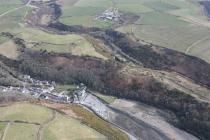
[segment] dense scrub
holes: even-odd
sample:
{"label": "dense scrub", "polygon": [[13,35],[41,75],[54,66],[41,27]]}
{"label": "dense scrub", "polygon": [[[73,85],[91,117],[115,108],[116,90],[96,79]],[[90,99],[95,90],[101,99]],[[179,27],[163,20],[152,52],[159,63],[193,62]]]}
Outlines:
{"label": "dense scrub", "polygon": [[21,80],[21,75],[12,68],[11,66],[15,67],[16,65],[17,67],[17,62],[9,59],[1,55],[0,56],[0,85],[7,86],[13,85],[14,86],[20,86],[21,84],[19,80],[20,78]]}
{"label": "dense scrub", "polygon": [[[198,58],[191,56],[186,55],[183,53],[153,45],[143,45],[139,43],[135,42],[128,38],[125,34],[109,29],[106,30],[98,28],[88,28],[80,26],[68,26],[61,23],[51,23],[53,24],[49,24],[47,28],[50,30],[53,30],[57,32],[65,32],[84,33],[100,39],[106,44],[111,47],[115,46],[116,47],[124,54],[129,55],[127,56],[137,61],[132,61],[134,62],[138,61],[139,63],[143,64],[144,67],[158,70],[162,70],[173,71],[181,74],[185,76],[190,78],[196,82],[200,84],[208,86],[210,89],[210,64]],[[116,49],[117,48],[112,48],[112,49]]]}
{"label": "dense scrub", "polygon": [[207,103],[200,102],[191,96],[187,94],[174,89],[175,90],[170,90],[160,83],[151,78],[140,75],[132,75],[134,76],[111,74],[105,79],[106,83],[106,87],[105,94],[111,94],[123,98],[135,100],[143,102],[161,108],[170,110],[174,112],[179,120],[179,122],[172,122],[172,123],[185,130],[197,136],[202,139],[210,139],[210,105]]}
{"label": "dense scrub", "polygon": [[125,53],[142,63],[145,67],[153,69],[164,70],[173,71],[181,74],[192,79],[198,83],[205,85],[209,86],[210,88],[210,65],[206,62],[198,58],[191,56],[186,55],[182,53],[168,49],[150,45],[142,45],[131,40],[123,34],[112,30],[106,30],[104,35],[103,35],[104,41],[105,40],[107,40],[104,36],[107,37],[108,35],[108,41],[109,40],[118,47]]}
{"label": "dense scrub", "polygon": [[79,106],[73,105],[70,106],[70,107],[77,116],[81,118],[82,122],[82,123],[86,124],[103,134],[109,138],[107,139],[116,140],[127,140],[129,139],[128,136],[119,130],[115,127],[108,123],[102,119],[98,117],[94,114],[93,114],[88,111],[84,109]]}

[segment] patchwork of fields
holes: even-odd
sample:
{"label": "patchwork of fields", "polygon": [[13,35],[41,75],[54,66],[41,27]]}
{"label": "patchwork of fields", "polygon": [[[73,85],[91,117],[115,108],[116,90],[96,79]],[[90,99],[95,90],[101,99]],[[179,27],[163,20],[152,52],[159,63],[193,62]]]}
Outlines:
{"label": "patchwork of fields", "polygon": [[[111,7],[115,7],[124,13],[132,13],[139,16],[139,20],[134,23],[128,25],[124,25],[118,28],[117,30],[127,33],[132,33],[137,37],[144,41],[190,54],[201,58],[210,63],[210,57],[209,53],[210,49],[209,44],[210,40],[209,36],[210,30],[210,24],[205,15],[202,7],[197,0],[143,0],[65,0],[60,0],[57,2],[61,5],[62,11],[62,15],[59,22],[69,25],[81,25],[91,27],[103,27],[101,28],[115,27],[115,23],[111,21],[103,21],[95,20],[96,16],[101,14],[105,10]],[[107,59],[106,57],[96,51],[90,42],[86,41],[85,37],[72,35],[66,36],[57,36],[51,35],[49,39],[50,41],[44,39],[50,34],[40,32],[40,31],[33,29],[28,29],[24,23],[24,18],[28,12],[33,8],[24,6],[22,0],[2,0],[0,6],[0,28],[1,32],[11,32],[26,39],[28,47],[35,49],[39,49],[57,52],[70,52],[76,55],[89,55],[103,59]],[[0,42],[1,46],[5,46],[5,39],[0,36]],[[8,11],[15,9],[20,7],[21,8],[2,16],[1,15]],[[18,54],[14,52],[15,56],[16,58]],[[4,47],[0,49],[4,49]]]}
{"label": "patchwork of fields", "polygon": [[[210,48],[208,43],[210,40],[209,36],[210,30],[209,31],[210,24],[204,14],[201,7],[197,1],[169,0],[153,0],[149,1],[145,0],[141,0],[139,5],[143,5],[148,8],[153,9],[143,13],[143,12],[139,14],[141,18],[135,23],[131,25],[125,26],[118,29],[123,32],[128,33],[132,32],[137,37],[147,42],[176,50],[192,55],[199,57],[209,62],[210,62],[210,57],[209,53]],[[121,0],[117,0],[117,2],[121,3]],[[194,49],[195,46],[198,49]]]}
{"label": "patchwork of fields", "polygon": [[[76,25],[103,27],[114,27],[115,23],[111,22],[98,21],[94,20],[95,16],[100,14],[106,9],[110,7],[116,7],[122,12],[128,13],[132,13],[140,16],[140,19],[133,24],[125,25],[117,29],[118,30],[127,33],[133,33],[137,37],[147,42],[168,48],[169,48],[202,58],[208,62],[210,62],[210,57],[209,53],[210,48],[208,43],[210,40],[208,37],[210,32],[210,23],[204,13],[203,9],[198,0],[132,0],[128,0],[130,1],[122,0],[71,0],[71,2],[67,4],[67,0],[61,0],[63,4],[62,6],[63,14],[59,21],[69,25]],[[193,48],[195,47],[200,49],[198,50]]]}
{"label": "patchwork of fields", "polygon": [[94,16],[95,18],[97,14],[101,14],[103,11],[112,6],[112,1],[110,0],[69,0],[73,2],[71,3],[66,4],[68,0],[60,0],[64,3],[62,6],[62,10],[63,14],[60,19],[61,22],[70,25],[81,25],[91,27],[91,26],[100,27],[109,27],[113,25],[113,23],[108,21],[106,22],[105,22],[94,20]]}
{"label": "patchwork of fields", "polygon": [[27,103],[19,103],[3,107],[0,107],[1,116],[0,117],[0,137],[4,140],[35,140],[39,139],[50,140],[61,140],[70,139],[74,140],[81,139],[86,139],[86,138],[90,139],[105,140],[106,137],[78,121],[78,120],[68,117],[48,108],[41,106],[33,104]]}
{"label": "patchwork of fields", "polygon": [[[25,23],[25,18],[27,14],[32,8],[27,6],[20,0],[9,0],[7,1],[3,0],[0,5],[0,32],[8,32],[12,34],[16,37],[24,40],[27,47],[37,50],[45,50],[49,52],[66,53],[70,53],[74,55],[85,56],[91,56],[100,58],[107,59],[106,57],[101,54],[97,52],[95,46],[84,37],[81,35],[56,35],[52,34],[33,28],[29,28]],[[17,51],[17,47],[12,41],[7,38],[0,36],[0,54],[8,57],[14,59],[18,58],[19,52]],[[104,11],[97,7],[90,10],[86,8],[88,12],[84,12],[84,9],[76,7],[72,9],[66,9],[68,14],[69,13],[75,14],[81,18],[78,19],[80,23],[89,23],[85,20],[87,19],[87,14],[95,15],[99,11]],[[64,8],[78,1],[72,1],[60,0],[59,3],[65,5]],[[67,21],[73,23],[78,24],[76,20],[72,19]],[[100,22],[96,24],[105,24]],[[65,9],[63,15],[65,17]],[[84,17],[84,22],[82,16]],[[76,17],[71,17],[74,18]]]}
{"label": "patchwork of fields", "polygon": [[25,5],[24,4],[21,0],[1,0],[0,7],[0,28],[1,32],[6,31],[10,31],[14,29],[18,28],[22,26],[21,24],[24,23],[24,18],[28,11],[30,11],[32,8]]}
{"label": "patchwork of fields", "polygon": [[57,35],[44,32],[36,29],[30,28],[24,28],[19,31],[16,32],[18,32],[17,37],[18,37],[26,41],[26,46],[33,49],[38,50],[46,50],[49,52],[66,53],[70,53],[74,55],[78,55],[80,56],[84,55],[96,57],[104,59],[106,59],[106,57],[97,52],[94,47],[86,38],[81,35],[72,34],[66,35]]}

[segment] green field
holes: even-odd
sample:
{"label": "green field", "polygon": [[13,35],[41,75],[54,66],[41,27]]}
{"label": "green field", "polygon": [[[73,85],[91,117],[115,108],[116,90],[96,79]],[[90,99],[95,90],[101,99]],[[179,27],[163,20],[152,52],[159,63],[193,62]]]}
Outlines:
{"label": "green field", "polygon": [[35,140],[37,136],[36,137],[36,133],[38,130],[38,126],[30,124],[10,124],[10,125],[5,135],[5,138],[3,139],[8,140]]}
{"label": "green field", "polygon": [[201,42],[200,42],[193,47],[189,50],[189,54],[191,54],[195,56],[199,56],[200,57],[208,62],[210,62],[210,55],[209,57],[210,53],[210,49],[209,45],[210,43],[210,39],[207,39],[203,38],[205,39]]}
{"label": "green field", "polygon": [[69,90],[72,91],[76,89],[78,87],[75,85],[60,85],[56,84],[55,89],[56,92],[69,91]]}
{"label": "green field", "polygon": [[7,124],[2,122],[1,124],[0,122],[0,138],[3,136],[4,130]]}
{"label": "green field", "polygon": [[76,140],[80,139],[83,140],[94,139],[101,140],[106,140],[106,138],[102,135],[82,124],[78,121],[74,119],[63,116],[59,114],[57,114],[55,119],[43,130],[44,132],[43,139],[48,140],[66,140],[70,138],[72,140]]}
{"label": "green field", "polygon": [[109,104],[113,103],[115,101],[116,97],[107,95],[100,94],[102,93],[95,92],[94,95],[96,96],[106,103]]}
{"label": "green field", "polygon": [[[103,22],[95,21],[94,17],[102,13],[106,9],[113,6],[117,8],[122,12],[133,13],[141,17],[138,21],[130,25],[125,25],[117,30],[127,33],[133,32],[135,36],[147,42],[151,43],[168,48],[184,52],[193,44],[209,35],[210,23],[206,19],[204,15],[200,6],[196,0],[131,0],[112,0],[75,0],[73,4],[69,6],[62,6],[63,14],[60,20],[62,22],[69,25],[74,25],[93,26],[105,28],[110,27],[114,27],[115,24],[111,22]],[[192,49],[189,54],[197,56],[209,62],[210,62],[210,57],[209,53],[205,52],[205,57],[200,53],[198,53]],[[206,41],[198,44],[202,47],[195,47],[197,48],[201,48],[201,50],[206,50],[210,46]]]}
{"label": "green field", "polygon": [[[115,23],[110,21],[101,21],[95,20],[95,17],[110,7],[117,7],[121,12],[137,14],[141,18],[134,23],[129,25],[125,25],[117,29],[118,30],[127,33],[133,32],[135,36],[147,42],[151,43],[183,52],[199,57],[209,62],[210,62],[210,56],[208,51],[210,39],[201,41],[209,35],[210,23],[207,21],[197,0],[128,0],[130,1],[124,0],[59,0],[59,4],[61,4],[62,14],[60,21],[61,22],[68,25],[81,25],[91,27],[99,27],[104,28],[115,27]],[[56,52],[60,53],[67,52],[77,55],[88,55],[104,59],[108,59],[97,52],[90,42],[86,41],[83,37],[72,35],[55,35],[44,33],[35,29],[28,28],[24,27],[24,18],[27,12],[32,9],[28,7],[23,7],[0,18],[0,30],[11,32],[15,34],[21,34],[19,35],[28,41],[27,46],[38,50],[46,50],[50,52]],[[24,4],[19,0],[2,0],[0,7],[0,14],[12,9],[22,6]],[[5,39],[0,36],[0,44],[5,43]],[[189,52],[185,52],[194,44],[196,44]],[[41,44],[35,45],[30,42],[42,42]]]}
{"label": "green field", "polygon": [[[111,6],[113,4],[111,0],[76,0],[78,1],[74,1],[74,3],[70,5],[69,4],[65,5],[62,6],[62,13],[63,13],[60,19],[60,23],[61,22],[68,25],[81,25],[91,27],[99,27],[106,28],[110,27],[115,23],[111,22],[107,21],[107,22],[95,20],[95,17],[100,14],[105,10]],[[63,0],[64,2],[67,0]]]}
{"label": "green field", "polygon": [[20,5],[16,4],[11,4],[13,5],[9,4],[1,4],[0,7],[0,15],[6,12],[15,8],[20,7]]}
{"label": "green field", "polygon": [[[187,53],[201,58],[209,62],[210,62],[209,47],[210,39],[205,39],[209,34],[210,23],[207,21],[197,0],[125,0],[59,0],[59,4],[61,4],[62,14],[60,21],[61,22],[68,25],[81,25],[91,27],[99,27],[104,28],[115,27],[115,23],[95,20],[95,17],[100,14],[105,10],[111,7],[117,7],[121,12],[137,14],[141,18],[136,22],[132,24],[122,26],[117,30],[127,33],[133,32],[135,36],[147,42]],[[24,17],[31,8],[27,7],[23,7],[15,11],[0,17],[0,28],[1,32],[6,31],[18,34],[28,41],[28,46],[34,49],[51,51],[60,53],[67,52],[77,55],[89,55],[105,59],[105,57],[96,51],[94,47],[81,36],[77,37],[73,35],[67,36],[62,36],[52,35],[33,29],[24,27]],[[22,0],[2,0],[0,6],[0,15],[13,9],[23,6]],[[6,42],[5,38],[0,37],[0,45]],[[45,42],[36,46],[29,42],[34,42]],[[189,52],[186,51],[190,48]]]}
{"label": "green field", "polygon": [[1,5],[19,5],[23,4],[21,0],[1,0]]}
{"label": "green field", "polygon": [[68,25],[81,25],[90,27],[94,26],[95,27],[100,27],[105,28],[110,27],[114,24],[112,22],[106,21],[108,22],[99,21],[94,19],[96,15],[97,15],[103,12],[106,8],[102,7],[79,7],[73,6],[71,7],[64,7],[63,10],[63,14],[60,19],[60,23],[61,22]]}
{"label": "green field", "polygon": [[77,3],[74,4],[74,6],[81,7],[108,7],[112,6],[112,1],[110,0],[78,0]]}
{"label": "green field", "polygon": [[19,55],[18,48],[18,46],[12,41],[7,41],[7,42],[0,44],[0,54],[12,59],[17,59]]}
{"label": "green field", "polygon": [[[22,104],[15,104],[10,106],[4,107],[0,107],[0,113],[1,111],[0,120],[3,121],[8,120],[13,121],[17,120],[19,121],[34,122],[42,124],[45,121],[52,115],[52,111],[51,110],[44,107],[43,107],[36,105],[29,104],[25,103],[20,103]],[[35,110],[37,111],[34,111]]]}
{"label": "green field", "polygon": [[[208,51],[204,52],[210,48],[208,43],[210,39],[205,40],[200,42],[200,41],[209,36],[209,32],[210,24],[206,19],[206,18],[202,12],[202,10],[198,3],[198,1],[178,0],[141,0],[137,2],[136,0],[132,0],[128,2],[124,0],[115,0],[116,5],[125,5],[125,9],[121,8],[122,11],[126,11],[126,10],[130,12],[135,13],[140,16],[140,19],[136,22],[134,24],[128,25],[118,28],[119,31],[127,33],[134,33],[134,35],[144,41],[168,48],[169,48],[183,52],[187,52],[185,51],[195,43],[195,49],[190,50],[189,54],[202,58],[210,63],[210,56]],[[145,8],[149,8],[150,10],[143,12],[139,10],[145,10]],[[135,9],[139,6],[143,6],[143,8]],[[136,6],[132,6],[135,2]],[[199,52],[197,51],[199,47]]]}
{"label": "green field", "polygon": [[0,28],[1,32],[12,31],[15,29],[16,29],[20,28],[23,24],[24,22],[24,18],[26,14],[29,10],[30,10],[32,9],[28,7],[24,7],[22,8],[17,10],[13,12],[7,14],[3,16],[0,16],[0,20],[1,20],[0,24]]}
{"label": "green field", "polygon": [[204,27],[195,27],[184,21],[180,20],[176,17],[163,13],[160,13],[155,12],[151,13],[145,14],[141,17],[143,18],[136,23],[139,24],[143,24],[141,25],[134,25],[133,28],[135,28],[134,32],[137,36],[146,41],[154,44],[173,49],[184,52],[187,48],[189,46],[198,40],[208,35],[209,34],[208,30]]}
{"label": "green field", "polygon": [[84,139],[91,139],[104,140],[107,138],[98,132],[77,120],[66,116],[48,108],[38,105],[27,103],[18,103],[3,107],[0,107],[0,121],[6,121],[5,123],[1,122],[0,125],[0,137],[2,136],[4,140],[35,140],[39,137],[45,140],[65,140],[69,139],[73,140]]}
{"label": "green field", "polygon": [[[24,26],[25,19],[24,19],[26,14],[31,8],[24,6],[21,0],[1,0],[0,7],[0,33],[3,32],[12,32],[17,33],[15,32],[17,29],[21,29],[22,26]],[[11,41],[7,38],[0,36],[0,54],[1,54],[8,57],[8,58],[15,59],[19,56],[19,52],[17,50],[17,46]]]}
{"label": "green field", "polygon": [[24,27],[11,31],[13,34],[17,34],[16,36],[20,38],[25,40],[26,44],[27,47],[36,50],[45,50],[49,52],[66,53],[70,53],[74,55],[85,56],[91,56],[103,59],[107,59],[106,57],[96,51],[94,47],[86,38],[81,35],[72,34],[64,35],[57,35],[44,32],[43,31],[31,28],[27,28]]}
{"label": "green field", "polygon": [[131,4],[126,3],[128,4],[117,4],[116,7],[119,8],[120,11],[129,12],[138,14],[145,13],[153,11],[153,10],[148,7],[145,6],[141,4],[129,3]]}
{"label": "green field", "polygon": [[2,44],[9,40],[8,38],[1,36],[0,37],[0,44]]}

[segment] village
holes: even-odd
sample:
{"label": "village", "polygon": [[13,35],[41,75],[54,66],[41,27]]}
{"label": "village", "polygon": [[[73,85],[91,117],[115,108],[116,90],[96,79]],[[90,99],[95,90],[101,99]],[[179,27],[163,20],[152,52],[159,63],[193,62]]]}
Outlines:
{"label": "village", "polygon": [[8,87],[0,86],[0,91],[7,93],[17,94],[18,93],[25,95],[32,96],[32,97],[37,99],[48,100],[52,102],[61,103],[72,104],[72,103],[81,105],[85,107],[86,107],[94,112],[99,116],[106,120],[108,119],[109,115],[108,111],[108,107],[97,97],[90,92],[92,91],[87,91],[87,87],[83,84],[82,83],[77,86],[76,90],[75,90],[70,93],[70,92],[65,90],[60,92],[55,91],[56,82],[52,81],[53,82],[36,80],[32,78],[28,75],[23,76],[24,81],[22,82],[23,86],[19,87],[14,87],[10,86]]}

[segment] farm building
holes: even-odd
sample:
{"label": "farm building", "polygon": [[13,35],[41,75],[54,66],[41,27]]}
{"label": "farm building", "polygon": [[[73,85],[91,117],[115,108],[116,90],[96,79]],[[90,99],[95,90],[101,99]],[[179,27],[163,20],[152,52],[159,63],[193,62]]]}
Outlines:
{"label": "farm building", "polygon": [[110,8],[106,10],[102,13],[103,14],[98,16],[97,15],[96,20],[111,21],[118,21],[120,16],[120,14],[117,8]]}

